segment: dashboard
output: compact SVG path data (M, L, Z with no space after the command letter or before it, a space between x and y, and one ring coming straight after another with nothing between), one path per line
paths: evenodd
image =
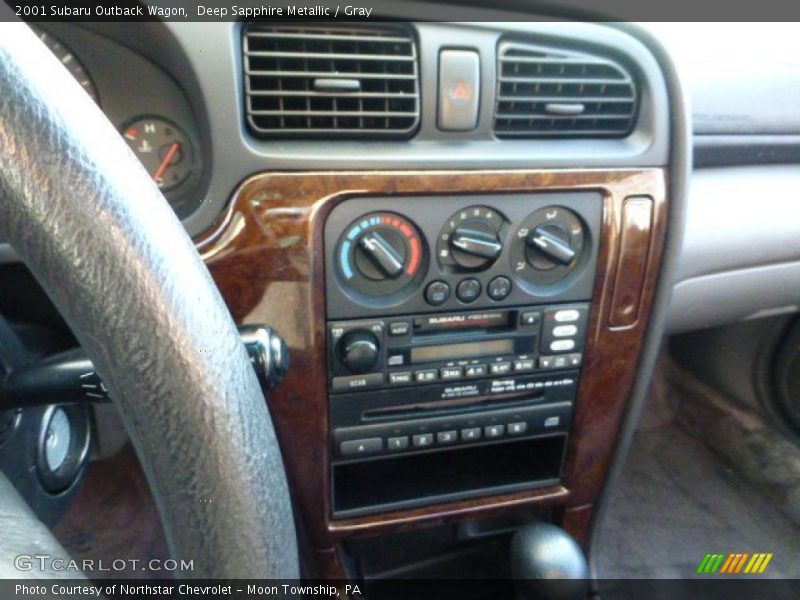
M790 278L800 261L793 195L800 177L796 165L782 164L798 133L791 118L777 131L772 110L716 101L723 89L696 73L696 158L690 197L683 198L692 153L680 87L663 47L639 30L593 23L540 22L303 24L299 23L145 23L133 30L114 24L42 24L39 34L111 120L163 192L194 241L238 324L275 324L292 352L292 367L282 386L270 393L269 402L310 553L320 573L337 578L345 571L341 545L364 536L539 510L587 545L593 517L619 448L624 444L665 324L674 332L798 308ZM771 75L758 74L791 94L784 70ZM661 26L668 47L678 38ZM744 293L757 280L762 294Z
M504 168L545 165L556 167L613 164L659 165L665 162L666 142L663 125L647 117L665 113L661 94L644 87L644 96L652 97L653 106L640 106L638 130L621 140L589 139L548 143L497 139L492 131L493 85L482 85L477 127L468 132L444 132L436 127L436 48L424 47L433 36L438 44L458 48L463 38L459 26L419 23L421 110L414 135L401 142L337 140L332 153L330 143L290 138L271 140L247 132L243 101L243 25L235 23L222 27L206 23L141 24L137 34L110 23L85 25L49 23L39 25L49 45L89 90L122 134L126 126L161 127L162 133L137 142L160 146L144 159L153 176L176 140L181 148L167 165L165 194L192 236L207 231L220 216L234 188L258 170L381 168L479 168L494 164ZM799 181L794 158L800 146L800 130L790 98L796 97L800 61L788 43L788 24L762 25L758 44L748 51L736 44L742 32L737 24L686 24L652 23L645 26L668 48L685 80L693 104L695 171L681 268L668 327L677 332L769 314L797 311L794 290L786 283L797 273L800 250L792 217L796 204L789 200ZM503 24L502 29L485 23L471 29L472 46L481 45L483 83L494 77L493 45L502 31L524 33L530 24ZM583 23L535 24L548 42L556 30L591 44L613 35L613 56L632 41ZM748 207L754 194L767 204L755 221ZM764 293L759 299L741 292L755 279ZM703 29L714 28L715 46L702 46ZM0 240L0 261L16 260L11 249ZM757 254L749 254L738 239L757 239ZM688 26L696 32L688 38L681 32ZM720 230L720 214L728 217ZM639 68L653 69L648 60ZM163 137L165 123L170 133Z

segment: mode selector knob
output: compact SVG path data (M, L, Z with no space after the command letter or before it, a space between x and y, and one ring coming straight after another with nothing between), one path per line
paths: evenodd
M337 351L339 360L350 372L358 374L370 372L378 364L380 343L371 331L358 329L348 332L340 339L337 345Z
M519 224L509 250L509 256L516 283L531 293L537 294L549 287L563 284L570 277L574 278L589 266L586 256L589 249L589 230L576 212L564 206L546 206L533 212Z
M563 225L553 223L538 226L531 233L527 240L529 251L529 260L534 267L543 270L550 269L557 265L570 265L576 257L576 252L571 246L569 233Z

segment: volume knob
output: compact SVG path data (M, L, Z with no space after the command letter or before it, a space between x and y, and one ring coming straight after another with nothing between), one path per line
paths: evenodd
M367 330L355 330L347 333L340 339L337 345L338 360L351 372L356 374L370 372L376 365L379 358L379 342L375 335Z

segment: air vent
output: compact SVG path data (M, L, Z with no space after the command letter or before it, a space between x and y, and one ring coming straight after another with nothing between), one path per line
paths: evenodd
M416 43L412 32L404 26L388 25L352 25L344 26L291 24L251 23L246 27L243 40L246 95L246 115L251 131L261 137L363 138L367 137L404 138L414 133L419 121L419 82Z
M616 62L598 56L503 41L498 49L498 84L495 117L495 134L501 138L623 137L629 134L634 125L637 111L637 90L631 74Z

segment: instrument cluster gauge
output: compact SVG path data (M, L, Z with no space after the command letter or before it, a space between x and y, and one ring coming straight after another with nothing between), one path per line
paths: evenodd
M496 210L485 206L471 206L452 215L441 229L437 241L436 256L443 269L449 271L482 271L491 267L503 251L503 242L508 225L507 219Z
M95 85L87 70L71 50L51 34L37 28L33 28L39 39L43 42L75 79L92 98L95 102L99 104L99 99L97 90Z
M385 298L413 290L425 275L427 260L424 243L416 226L406 219L396 214L387 212L376 212L362 216L348 226L339 240L336 252L338 271L344 287L360 295L372 298Z
M194 152L189 138L185 132L174 123L162 117L148 116L135 118L122 129L123 138L139 159L158 187L165 193L172 192L188 180L194 169Z

